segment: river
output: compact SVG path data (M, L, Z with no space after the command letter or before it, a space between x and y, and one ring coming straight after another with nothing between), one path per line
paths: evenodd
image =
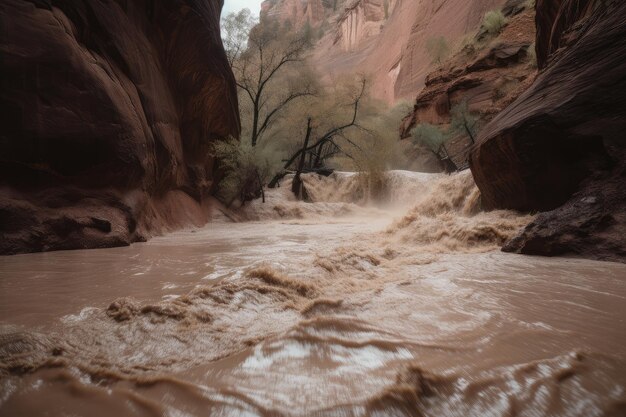
M626 265L577 259L532 257L501 253L497 248L532 218L508 211L478 212L476 187L467 173L450 177L394 171L388 177L384 204L374 205L354 174L337 174L327 180L310 174L305 180L311 203L296 202L288 194L288 181L278 190L268 192L267 203L254 202L242 212L250 221L233 223L218 218L202 229L177 232L129 247L30 254L0 258L0 416L449 416L626 416Z

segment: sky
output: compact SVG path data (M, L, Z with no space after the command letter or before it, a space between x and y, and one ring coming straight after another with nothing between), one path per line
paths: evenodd
M223 9L222 16L234 11L238 11L244 8L249 8L254 16L258 16L260 11L260 4L263 0L225 0Z

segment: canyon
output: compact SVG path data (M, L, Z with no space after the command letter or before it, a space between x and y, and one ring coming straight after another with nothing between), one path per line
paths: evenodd
M228 166L213 156L212 146L242 132L236 86L220 37L221 0L5 0L0 3L0 105L0 256L0 276L0 416L189 416L468 417L497 416L618 417L626 414L626 152L623 134L626 127L626 3L620 0L417 0L265 0L261 13L316 36L308 57L328 82L363 71L369 75L375 97L390 104L407 98L412 105L397 126L398 141L410 142L412 128L425 122L447 130L455 107L463 103L481 119L476 138L452 137L449 142L453 167L447 171L427 150L412 156L433 173L383 169L377 195L370 172L286 172L279 185L233 211L215 199ZM426 44L445 35L451 52L434 63ZM491 9L500 9L505 23L497 32L485 29L482 16ZM293 195L294 177L306 192L307 202Z
M453 106L464 102L480 118L480 134L475 145L465 134L454 138L446 144L452 169L470 167L480 190L483 208L488 210L501 208L543 213L518 236L505 245L505 250L536 255L571 255L618 261L626 260L626 241L621 231L626 223L626 198L620 185L624 181L626 155L622 136L625 111L623 75L626 71L621 52L624 48L624 6L618 2L538 1L536 6L524 1L466 3L460 5L450 1L428 2L386 2L362 0L347 3L335 19L335 29L324 35L315 46L312 61L331 79L346 73L362 72L370 76L375 96L391 102L415 96L413 110L400 125L400 137L408 138L413 127L420 123L430 123L444 128L449 125ZM427 40L443 34L452 45L465 35L455 52L438 65L433 64L426 47ZM481 18L487 10L500 8L506 21L500 33L491 36L480 27ZM445 168L426 150L413 153L423 171L437 171Z
M147 0L95 4L12 0L3 3L0 13L4 27L1 100L4 110L0 165L0 232L0 254L124 245L182 227L203 225L221 205L213 198L221 172L210 153L211 142L239 134L237 99L232 73L227 64L219 34L220 3L198 1L158 3ZM309 58L328 81L359 72L369 75L374 97L390 102L414 98L413 110L400 125L400 137L407 138L415 124L449 125L451 107L464 101L485 122L475 145L462 135L449 143L454 168L470 167L478 185L484 210L502 208L543 213L504 249L533 254L574 254L612 260L624 260L626 245L619 231L624 223L624 149L621 135L624 117L622 44L624 8L616 2L548 2L500 1L312 0L267 0L262 5L262 16L279 18L299 30L308 27L319 35ZM452 55L435 66L427 50L427 40L444 35L453 48ZM497 35L489 37L479 25L486 11L501 8L507 23ZM423 170L438 171L443 168L427 151L414 154ZM191 41L199 32L205 40L201 49Z

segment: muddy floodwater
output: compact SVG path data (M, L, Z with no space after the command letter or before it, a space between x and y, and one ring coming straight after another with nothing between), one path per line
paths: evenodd
M243 213L251 221L232 223L219 218L201 229L178 232L125 248L67 251L0 257L0 416L608 416L626 416L626 265L575 259L531 257L501 253L497 248L529 221L531 217L504 211L479 213L477 190L467 173L451 177L395 172L388 177L384 204L365 204L375 199L363 190L363 181L352 174L304 178L312 203L295 202L288 194L288 183L268 194L268 203L253 202Z

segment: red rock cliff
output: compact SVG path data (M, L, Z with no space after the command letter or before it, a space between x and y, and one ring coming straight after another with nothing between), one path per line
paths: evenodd
M207 150L211 142L240 132L234 78L225 58L219 28L222 0L114 0L92 1L66 0L4 0L0 6L1 91L2 123L0 132L0 254L34 251L123 245L178 226L203 223L207 218L206 200L215 187L216 167Z
M290 22L295 29L300 29L307 23L313 27L318 26L322 23L328 10L332 11L333 7L336 9L340 0L265 0L261 5L261 11L262 17L268 17Z
M626 3L622 1L539 0L536 7L537 37L537 56L541 71L532 86L493 120L482 132L478 145L471 153L471 169L482 194L483 204L488 208L509 208L527 211L554 210L540 215L507 249L520 252L552 255L571 253L603 259L626 260L626 239L622 230L626 225L626 201L624 160L626 116Z
M341 14L336 17L334 27L328 31L316 46L312 59L322 73L332 78L346 74L363 73L369 76L373 96L391 103L404 98L413 98L424 86L426 75L433 70L432 60L427 51L426 45L429 39L444 36L450 44L455 44L467 33L476 29L486 12L502 5L505 0L353 0L346 3Z

